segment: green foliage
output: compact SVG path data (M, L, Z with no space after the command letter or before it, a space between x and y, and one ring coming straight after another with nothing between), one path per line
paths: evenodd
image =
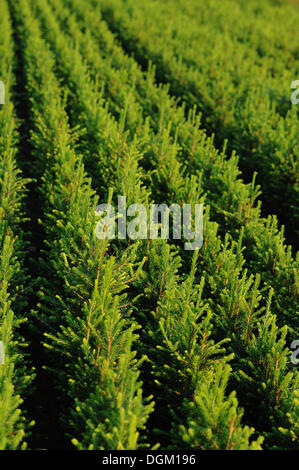
M25 448L24 438L29 436L21 406L32 377L25 364L22 349L26 344L17 330L24 320L29 281L24 264L26 244L20 225L24 222L23 201L27 180L23 178L16 163L17 137L15 112L9 95L16 79L28 111L26 126L29 132L22 142L30 159L30 173L36 182L37 211L43 239L32 280L38 287L30 324L45 346L44 363L58 396L56 413L66 438L79 450L135 450L143 448L229 450L293 449L298 446L298 374L290 361L289 343L298 336L298 257L286 243L281 221L286 223L286 240L295 241L297 216L297 108L289 109L289 83L296 78L298 51L292 42L298 16L288 7L269 7L269 1L213 0L207 3L176 0L134 2L130 0L63 0L9 0L18 50L20 78L14 78L12 32L6 1L1 4L0 77L6 80L9 100L0 111L0 266L0 331L5 345L6 363L0 366L0 449ZM99 202L117 203L117 195L126 196L127 204L142 203L149 213L149 204L204 204L204 245L195 253L184 250L184 240L97 239L95 210ZM286 21L281 35L281 17ZM282 80L288 89L281 89Z
M287 325L280 330L276 324L276 318L268 313L263 320L259 322L257 334L252 336L248 349L248 360L241 359L242 368L236 375L238 380L241 384L240 394L246 404L253 400L258 402L258 406L255 411L255 416L250 418L258 428L264 427L265 423L262 417L266 409L268 430L266 434L268 448L296 449L298 445L298 428L297 424L298 410L298 403L297 396L299 381L298 371L289 371L290 352L286 346Z
M23 205L26 185L29 180L23 178L16 162L16 147L18 143L17 127L15 111L12 101L12 92L14 81L12 70L14 66L14 56L11 20L6 2L2 2L0 6L0 26L1 30L0 51L0 77L5 85L5 104L0 106L0 263L0 339L3 345L4 353L4 363L0 365L0 450L13 450L26 448L25 436L28 432L28 422L25 416L23 405L24 398L28 395L33 376L33 371L29 370L24 351L26 344L19 330L20 326L26 319L26 301L24 295L24 285L28 280L28 276L24 269L23 261L26 245L20 224L24 222Z
M258 1L242 2L229 0L225 1L213 0L207 5L191 1L184 2L169 0L160 5L154 0L138 3L133 1L111 0L101 2L102 15L128 52L133 53L137 60L145 67L150 60L155 64L158 81L169 83L171 92L178 97L182 97L190 108L197 104L202 114L204 127L211 133L215 134L218 144L222 145L224 139L228 139L230 147L238 152L244 173L249 175L258 170L258 181L263 189L263 199L272 212L280 214L289 231L290 240L296 243L298 211L296 202L298 198L298 147L297 130L298 110L290 103L290 85L298 74L297 51L293 44L299 13L287 5L283 10L264 1L262 7ZM175 21L169 21L169 12L175 8Z
M76 6L75 12L66 9L56 0L54 3L63 29L67 25L72 39L66 48L66 35L62 41L66 50L62 56L60 73L65 74L65 58L68 48L74 47L74 55L80 46L84 60L89 64L87 81L92 79L107 99L110 111L125 124L124 129L129 137L134 135L134 142L142 143L140 164L145 171L144 180L149 180L152 195L157 201L202 202L210 206L210 218L219 223L219 233L223 238L227 232L237 241L243 228L243 243L246 248L245 265L251 274L260 273L262 284L274 288L275 294L272 307L282 325L286 323L291 323L290 335L295 339L299 329L298 319L293 314L298 301L298 268L299 258L293 259L290 246L285 245L284 231L279 229L276 217L270 216L266 219L261 218L261 204L255 202L261 191L255 182L256 172L250 184L244 184L240 177L238 159L234 153L229 159L226 150L227 142L221 152L216 149L213 138L207 138L205 130L200 128L200 119L194 107L186 116L186 105L177 106L177 102L169 94L169 86L157 86L155 82L155 69L150 67L145 74L136 66L136 62L125 54L101 18L101 7L97 4L89 7L78 0L68 0L71 4ZM45 26L56 42L59 35L59 27L53 22L49 28L49 14ZM86 89L80 92L72 104L74 111L74 123L78 120L76 108L78 101L84 95L86 103ZM94 139L94 134L90 133L88 138L89 146ZM92 35L84 28L87 23L91 26ZM63 45L54 49L58 56ZM94 152L103 142L98 140ZM85 144L81 150L87 152ZM96 171L95 181L100 171ZM89 122L85 120L85 125L90 126ZM95 17L94 7L98 13ZM78 29L78 23L83 31ZM74 85L76 80L72 78ZM96 94L92 101L96 100ZM111 82L113 87L109 88Z
M186 426L180 426L179 431L179 437L184 441L183 448L187 449L208 450L262 450L261 445L263 441L263 437L259 437L256 441L249 442L255 430L246 426L242 427L240 423L243 412L238 407L234 391L226 398L225 393L230 371L229 365L219 365L215 370L211 370L202 374L198 379L198 385L194 395L194 401L183 405L182 410L188 417ZM177 445L181 445L177 438L178 432L173 429L174 439Z
M129 448L135 449L141 445L139 435L154 405L142 397L141 383L138 379L140 359L136 362L133 344L137 338L134 332L137 327L136 322L129 318L129 305L124 304L126 296L121 292L129 286L132 277L138 276L139 267L135 265L135 253L138 246L130 247L116 261L106 240L98 241L94 234L95 220L94 213L97 201L90 186L90 179L86 176L81 156L75 152L74 142L75 134L70 128L63 98L64 92L54 73L52 55L40 35L37 22L32 20L28 3L23 0L15 10L19 32L23 41L27 90L32 93L31 108L32 131L31 140L37 170L44 168L40 190L46 216L42 221L48 238L41 263L45 266L40 295L40 302L37 320L42 319L42 324L47 326L47 346L51 352L52 362L51 366L56 375L57 386L68 397L67 410L63 412L64 425L75 442L80 442L81 448L89 448L92 439L95 448ZM98 408L104 422L107 418L106 410L102 410L103 403L110 407L109 420L100 433L94 425L94 409ZM82 418L86 419L86 413L90 414L90 427L82 427ZM36 49L44 51L36 61ZM94 407L88 406L92 400ZM46 143L46 156L43 150ZM48 81L52 85L49 91Z

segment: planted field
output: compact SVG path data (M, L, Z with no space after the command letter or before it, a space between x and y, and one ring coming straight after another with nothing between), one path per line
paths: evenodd
M37 449L120 450L298 450L299 427L299 320L298 313L299 279L298 231L299 79L298 7L295 2L220 0L200 2L193 0L100 0L0 0L0 262L0 450Z

